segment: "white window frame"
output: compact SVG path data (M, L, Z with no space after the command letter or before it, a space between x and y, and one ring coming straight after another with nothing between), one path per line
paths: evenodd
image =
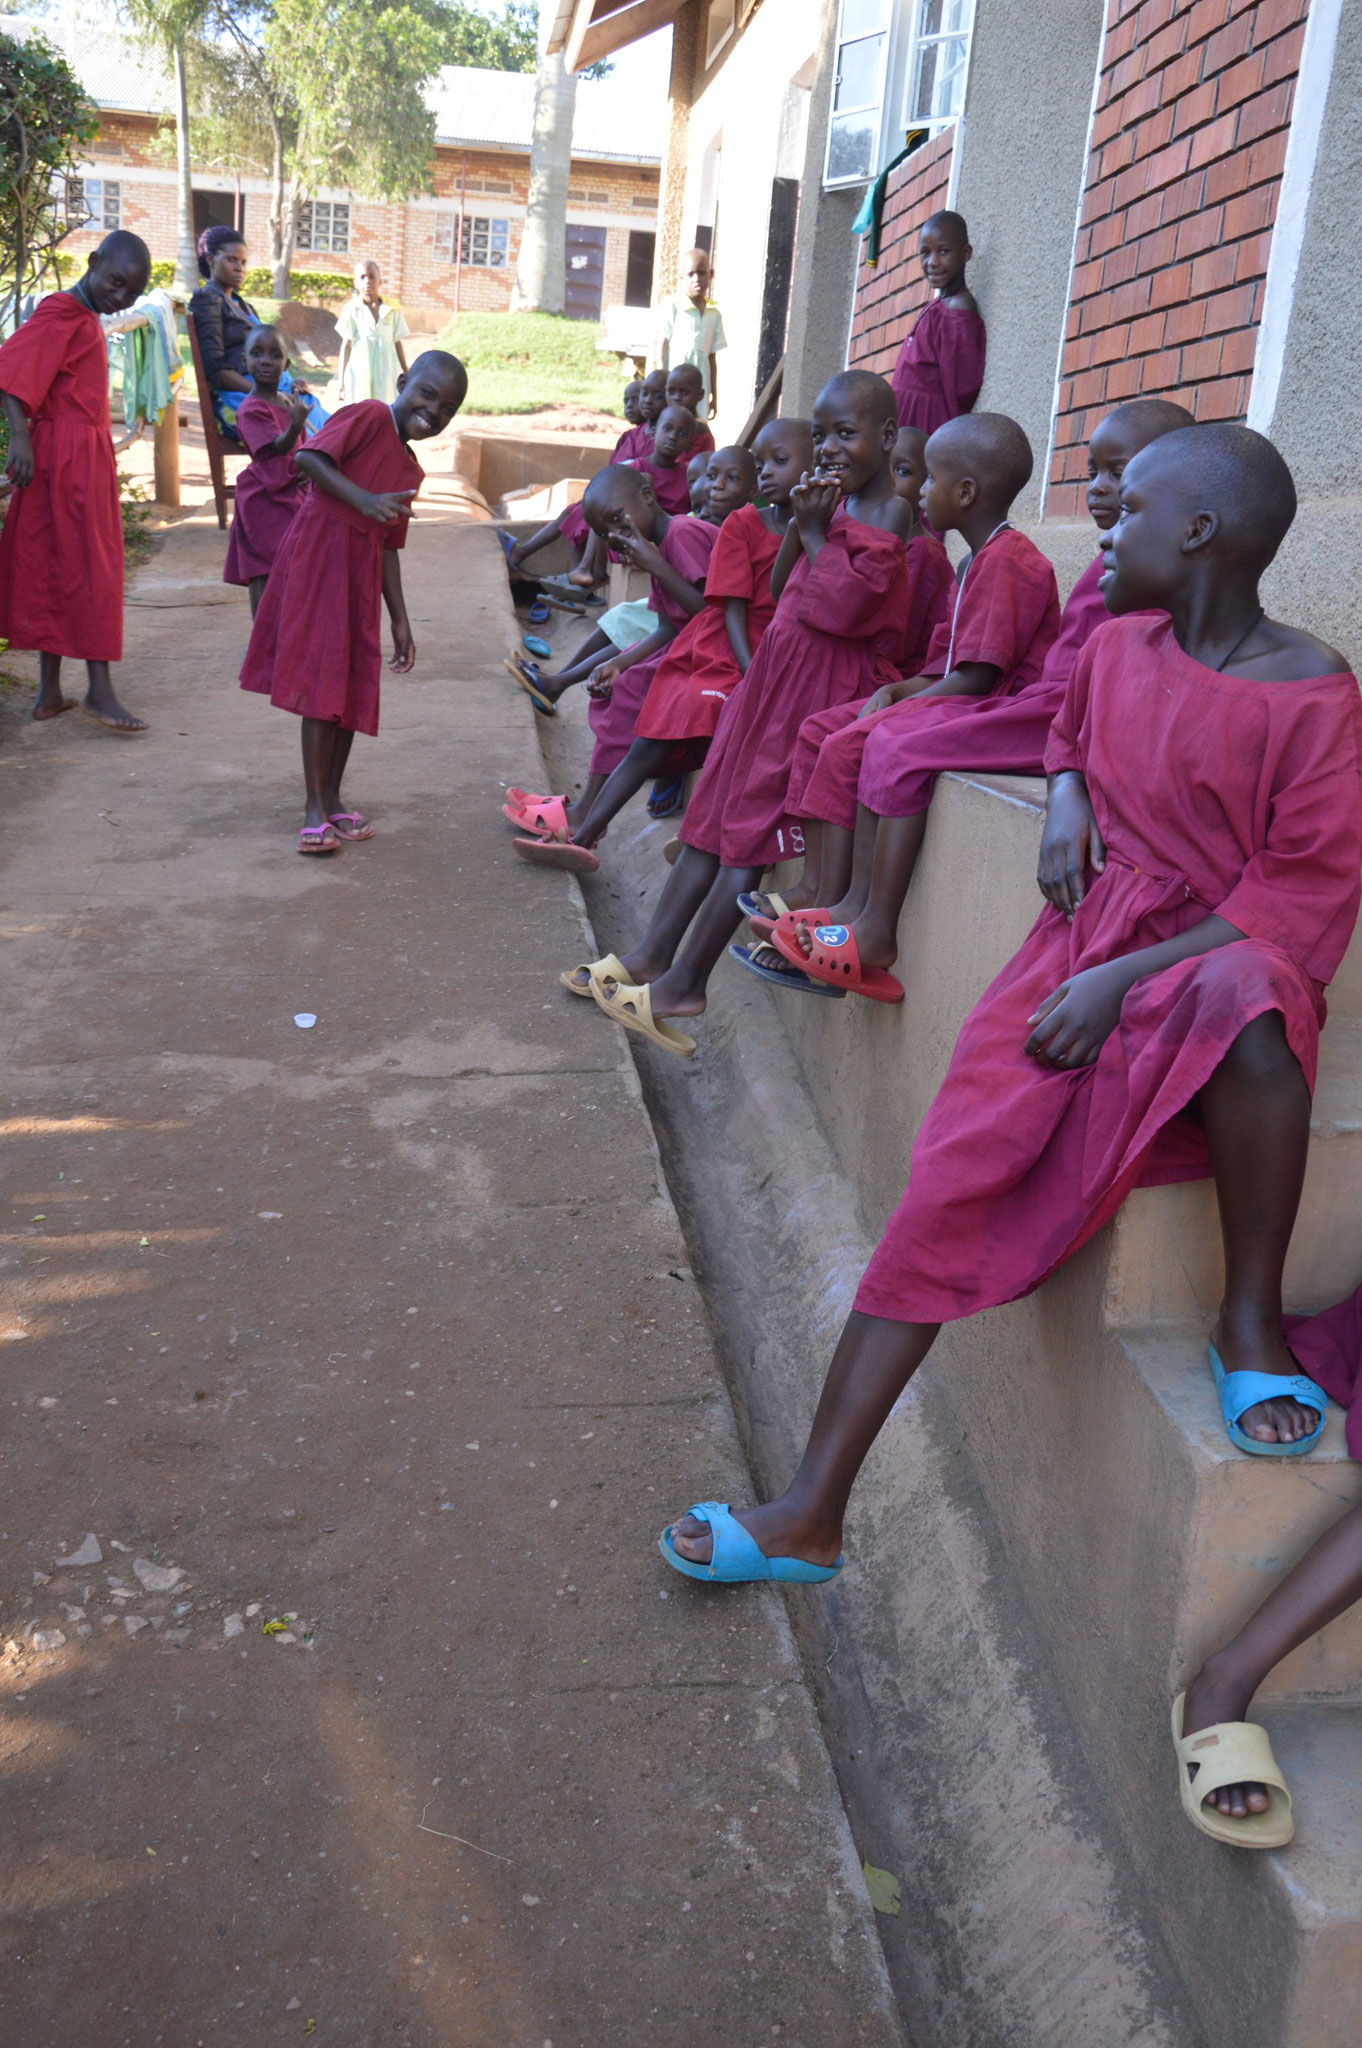
M122 179L107 179L101 174L82 174L67 180L66 215L69 226L107 234L122 227Z
M481 268L504 274L510 270L513 217L509 215L463 213L452 210L437 212L432 237L432 254L452 264L457 260L462 267Z
M861 187L874 179L901 148L908 132L925 130L930 138L963 119L977 0L968 0L968 19L963 30L926 36L919 33L924 0L891 0L886 26L884 36L878 79L878 100L865 102L867 108L878 105L880 117L877 145L869 174L832 175L829 168L834 139L835 102L843 41L842 30L849 0L839 0L838 30L830 89L828 126L823 183L828 190ZM922 52L933 43L953 40L962 35L965 43L963 63L954 75L961 79L960 103L954 110L919 119L910 113ZM842 113L859 111L854 108L842 108Z
M917 128L926 128L930 139L963 116L965 87L967 83L976 0L964 0L966 18L964 27L924 35L919 24L926 0L913 0L914 19L904 65L900 125L904 133ZM913 105L923 57L928 48L962 41L964 46L961 62L951 77L959 81L959 104L943 111L939 107L939 79L934 87L932 111L923 115L915 112ZM950 6L952 0L943 0L943 11Z
M351 253L352 219L350 201L314 200L306 201L300 210L297 246L300 252L347 255ZM323 210L326 216L326 241L317 241L318 213ZM343 216L344 242L341 246L336 240L337 215Z

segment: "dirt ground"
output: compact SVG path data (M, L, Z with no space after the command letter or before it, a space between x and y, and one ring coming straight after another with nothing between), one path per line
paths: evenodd
M73 714L46 728L25 722L31 659L0 698L0 963L6 1060L0 1301L7 1412L0 1505L0 1762L5 1773L3 2042L28 2048L246 2048L305 2041L355 2048L577 2048L577 2043L900 2044L872 1915L778 1593L695 1588L666 1571L654 1547L661 1522L698 1495L742 1499L748 1486L706 1320L622 1038L555 980L590 944L572 886L509 859L499 786L542 777L529 708L498 666L512 626L497 543L434 475L404 561L419 660L413 678L385 680L382 738L357 744L349 794L374 812L379 837L330 861L297 859L297 725L233 686L248 628L245 594L219 582L223 548L185 437L188 504L130 590L122 689L152 732L120 742Z

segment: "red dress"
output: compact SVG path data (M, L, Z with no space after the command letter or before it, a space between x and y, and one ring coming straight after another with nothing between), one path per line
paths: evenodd
M1280 1012L1289 1043L1313 1089L1324 988L1342 961L1357 916L1362 855L1362 701L1353 675L1271 683L1221 675L1183 653L1166 616L1144 615L1102 625L1081 654L1046 750L1046 769L1082 771L1108 853L1071 925L1050 906L963 1025L948 1071L913 1145L910 1183L863 1278L855 1308L893 1320L933 1322L961 1317L1031 1292L1113 1214L1131 1188L1207 1177L1209 1162L1201 1126L1184 1114L1241 1031L1261 1013ZM1074 1071L1047 1068L1023 1052L1034 1011L1073 973L1170 938L1214 913L1244 932L1244 940L1181 962L1134 984L1094 1065Z
M636 733L635 722L666 649L651 659L635 663L623 672L606 703L592 700L587 718L597 738L589 767L589 774L610 774L623 760ZM702 586L720 530L706 522L688 515L670 519L658 548L663 557L686 581ZM682 629L692 618L655 579L651 582L649 608Z
M863 696L897 675L892 659L902 645L910 606L908 554L898 536L855 520L840 506L829 524L825 543L812 563L802 550L779 599L775 614L746 674L725 705L680 834L685 843L718 857L725 866L765 867L803 850L802 830L787 801L791 762L800 724L813 712Z
M383 554L405 544L409 518L382 527L318 488L310 489L280 548L257 613L241 675L241 688L268 695L276 707L373 736L378 731ZM342 408L308 443L308 451L328 455L352 482L374 493L419 489L425 474L399 436L389 406L373 399Z
M973 408L983 382L986 353L986 330L981 315L970 309L951 310L947 301L937 298L927 306L902 347L891 380L898 408L899 426L914 427L930 435L941 425Z
M222 580L244 586L255 576L267 576L302 501L306 481L293 462L296 448L283 455L267 455L259 452L289 426L288 414L255 395L246 398L235 414L236 432L253 458L237 472L233 518Z
M911 719L871 732L863 754L858 791L858 802L881 816L908 816L928 809L938 773L950 769L1012 774L1042 774L1045 744L1080 652L1093 632L1110 617L1098 588L1104 565L1100 554L1075 584L1038 678L1011 696L925 700L917 706Z
M109 413L107 348L98 316L74 293L61 291L41 300L28 320L0 348L0 389L18 400L30 418L34 480L11 495L0 536L0 635L14 647L89 661L117 662L122 657L124 568L122 525Z
M724 607L729 599L743 599L747 606L747 639L754 656L775 610L769 579L782 541L753 505L744 506L730 513L719 528L705 580L705 610L687 623L657 663L650 687L634 726L637 737L681 741L710 739L725 702L741 678L727 630Z
M638 461L634 466L651 481L656 500L663 510L676 517L686 516L690 509L689 484L685 465L680 463L665 468L653 461Z
M954 594L949 614L939 622L917 674L940 677L960 662L988 662L1001 672L989 699L905 700L861 718L859 705L845 707L810 722L801 731L791 789L802 805L801 815L849 828L854 825L863 759L876 732L884 727L911 732L931 709L944 703L982 705L1034 685L1061 624L1056 582L1049 560L1022 534L1005 527L977 550Z
M1362 1368L1362 1287L1337 1306L1310 1317L1284 1317L1284 1327L1291 1349L1301 1369L1346 1411L1345 1436L1349 1457L1362 1462L1362 1403L1357 1399Z

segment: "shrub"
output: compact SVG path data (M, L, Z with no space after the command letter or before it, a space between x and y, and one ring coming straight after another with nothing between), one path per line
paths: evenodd
M291 295L303 301L328 300L348 297L353 289L352 274L304 270L290 271ZM247 269L241 293L249 301L273 298L273 271L267 266L254 266ZM174 281L175 267L174 261L157 261L152 263L150 281L153 286L168 288Z

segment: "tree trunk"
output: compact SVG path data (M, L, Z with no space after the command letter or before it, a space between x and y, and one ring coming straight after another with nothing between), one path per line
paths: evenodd
M270 246L269 256L273 274L273 291L276 298L287 297L289 288L288 276L291 247L285 252L285 225L286 183L283 127L277 113L271 106L272 149L271 154L271 184L269 226Z
M512 310L537 310L560 315L565 311L565 231L577 76L567 71L561 53L547 55L543 48L548 10L540 2L540 55L537 69L528 199L511 302Z
M281 301L291 298L291 264L296 242L299 221L303 199L301 189L295 181L289 185L285 194L281 194L277 225L277 248L272 254L274 297Z
M175 279L177 288L189 295L200 285L194 229L188 98L183 42L178 37L173 44L177 157L177 214L178 242Z

